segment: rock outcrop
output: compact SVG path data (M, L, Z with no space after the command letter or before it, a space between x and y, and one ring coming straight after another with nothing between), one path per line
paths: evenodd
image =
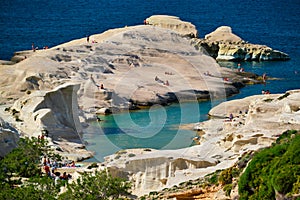
M195 46L198 50L204 48L207 53L218 61L259 61L290 60L289 56L285 53L273 49L264 45L253 44L246 42L236 35L232 33L231 27L225 26L221 26L211 33L206 35L204 39L193 38L190 43Z
M19 132L15 129L8 123L6 122L1 118L0 119L0 147L1 145L0 152L0 158L5 156L8 153L14 148L16 147L18 139L19 139Z
M193 38L198 36L198 32L196 28L192 23L183 21L179 19L180 18L175 16L161 15L153 15L145 20L145 23L149 25L158 26L160 27L169 29L174 31L178 33L182 36L185 37L189 37Z
M210 120L196 124L194 129L201 132L200 141L199 145L177 150L152 150L148 149L132 150L123 150L113 155L106 157L105 165L115 174L132 181L134 186L134 194L138 195L142 195L151 191L155 191L171 187L185 181L194 180L220 169L225 169L234 165L242 154L270 146L284 131L293 129L300 130L300 90L288 91L284 94L260 95L253 96L238 100L235 100L222 103L214 108L209 112L212 117ZM228 117L231 112L234 115L232 121Z
M22 122L24 123L20 123L19 129L24 133L28 135L32 135L37 136L43 132L41 131L46 131L50 137L56 140L60 137L62 138L80 140L79 134L81 134L80 124L78 120L78 114L77 92L79 88L79 84L66 84L58 87L50 91L36 91L24 96L15 102L14 105L9 108L9 112L15 117L16 121Z
M211 41L226 42L234 42L232 43L240 42L243 40L238 36L232 33L232 31L231 27L225 26L221 26L211 33L205 35L205 40Z
M78 160L85 158L91 157L93 154L83 150L84 146L81 139L82 129L79 119L78 113L77 92L80 84L70 83L68 84L64 84L50 91L45 91L39 90L26 95L16 101L12 106L5 109L5 114L10 116L13 119L11 123L18 131L22 133L22 136L37 137L43 135L53 144L61 144L60 149L65 155L72 153L68 157ZM1 136L5 137L2 133Z

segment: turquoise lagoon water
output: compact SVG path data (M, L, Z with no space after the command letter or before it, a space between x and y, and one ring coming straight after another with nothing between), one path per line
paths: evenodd
M291 89L299 88L300 76L297 72L297 68L292 66L292 61L284 62L241 62L246 71L252 71L258 74L266 73L271 77L279 78L276 80L268 80L266 85L261 84L255 85L249 85L241 89L240 93L229 98L203 102L188 102L170 105L166 107L156 106L147 109L131 112L127 112L106 116L100 116L103 121L92 123L93 127L89 134L85 134L84 139L89 142L88 148L96 152L96 157L87 161L102 161L104 157L122 149L137 148L172 149L177 149L195 145L192 138L196 136L196 132L185 129L179 129L179 125L194 123L208 119L208 111L213 107L224 101L242 98L252 95L260 94L262 90L269 90L273 93L281 93ZM237 63L231 62L226 62L219 65L231 68L236 68ZM278 73L278 67L284 65L291 67Z
M300 50L299 46L300 36L300 1L288 0L283 1L279 0L262 1L258 0L247 1L229 0L220 0L216 1L206 0L152 0L146 1L132 0L24 0L1 0L0 5L0 59L10 59L14 52L31 48L32 41L40 48L46 45L50 47L75 39L102 32L108 29L141 24L145 18L155 14L164 14L177 16L196 25L201 38L223 24L232 27L233 32L251 43L263 44L287 53L291 56L291 61L281 62L241 62L243 68L258 74L266 73L270 76L279 78L279 80L270 81L265 85L254 85L245 87L236 95L223 101L247 96L260 93L262 89L269 90L273 93L281 93L291 89L300 88ZM175 149L193 145L191 138L196 134L187 130L178 130L179 124L193 123L207 119L208 110L220 101L214 102L195 102L176 104L166 107L153 107L149 110L142 110L129 113L124 113L103 117L103 121L90 126L90 133L83 136L89 143L88 148L97 152L95 159L102 160L104 156L124 148L138 148L136 147L163 149ZM226 67L235 68L238 63L219 63Z

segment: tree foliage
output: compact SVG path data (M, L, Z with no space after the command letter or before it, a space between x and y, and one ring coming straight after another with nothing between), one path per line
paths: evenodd
M130 189L130 184L122 179L118 178L113 178L107 171L103 170L104 171L96 171L95 174L89 173L87 172L83 173L81 177L76 182L72 183L67 186L67 191L61 195L60 195L59 199L64 200L66 199L71 200L83 199L92 200L103 200L112 198L117 199L123 195L127 195L129 194L128 190Z
M271 148L267 148L257 153L249 164L245 171L240 178L239 183L239 189L240 199L275 199L275 193L277 192L284 195L290 195L294 193L299 193L299 184L297 184L300 178L300 148L299 150L300 142L300 135L294 131L287 131L282 134Z
M119 178L114 178L105 171L97 172L93 175L89 173L84 173L81 178L73 183L67 184L66 193L61 193L61 186L65 185L65 181L60 181L57 185L51 177L42 174L40 162L42 157L45 155L50 158L60 159L59 155L53 153L47 144L47 140L39 140L36 138L21 138L18 143L17 147L0 161L0 199L13 200L23 199L38 200L66 199L70 200L75 199L112 199L119 198L120 195L127 194L130 187L130 184Z

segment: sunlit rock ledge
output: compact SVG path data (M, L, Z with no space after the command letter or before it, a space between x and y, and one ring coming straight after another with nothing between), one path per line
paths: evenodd
M257 95L248 97L242 99L225 102L213 108L209 113L213 118L207 121L196 124L193 130L197 130L200 136L199 145L194 146L187 148L175 150L132 149L120 151L113 155L106 157L105 164L113 174L126 178L133 182L134 189L133 192L137 195L142 195L152 191L156 191L171 187L185 181L196 179L202 177L219 169L225 169L231 167L245 152L254 151L271 145L278 137L282 133L287 130L300 130L300 90L288 91L284 94ZM231 112L233 115L233 120L228 119Z

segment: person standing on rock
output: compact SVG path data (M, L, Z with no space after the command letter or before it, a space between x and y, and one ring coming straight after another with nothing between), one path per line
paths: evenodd
M263 83L264 82L266 82L267 76L265 72L262 76Z
M233 115L234 114L230 113L229 118L230 121L234 120L233 119Z
M87 36L87 43L89 43L89 36Z
M46 164L44 164L44 170L47 176L48 176L52 175L50 173L50 167Z

